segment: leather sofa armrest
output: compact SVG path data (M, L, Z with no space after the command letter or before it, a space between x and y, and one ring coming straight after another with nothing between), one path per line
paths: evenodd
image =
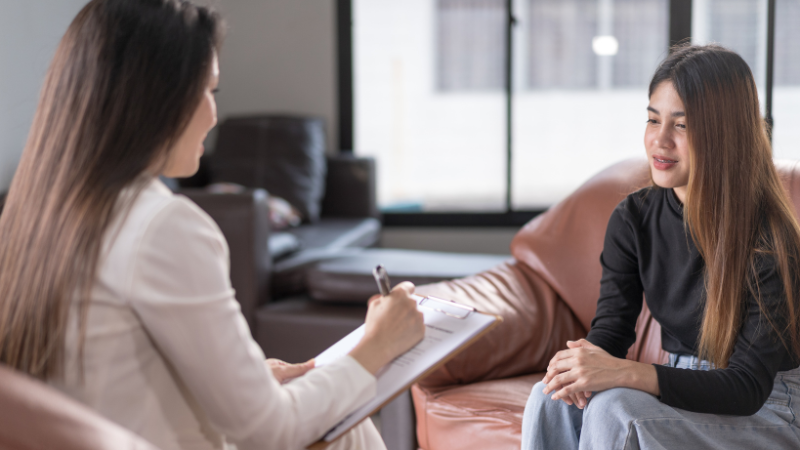
M566 346L566 341L585 337L586 331L572 311L544 279L524 265L516 261L510 261L484 272L465 278L417 287L416 292L421 295L431 295L475 307L479 311L503 316L504 321L488 334L448 362L441 368L420 382L424 386L429 387L455 385L511 377L544 371L553 355Z
M242 193L232 194L214 194L198 189L186 189L179 191L201 207L219 226L228 244L230 252L230 274L232 286L236 292L236 297L241 306L242 311L252 331L255 324L255 313L258 306L268 301L269 289L269 280L272 264L268 252L269 221L268 194L264 189L248 189Z
M345 153L328 157L325 193L322 202L321 211L322 217L379 217L376 196L376 167L374 158L357 157L349 153Z
M102 416L92 409L48 385L4 365L0 365L0 448L37 450L44 449L75 450L106 450L117 449L140 450L159 450L132 432Z

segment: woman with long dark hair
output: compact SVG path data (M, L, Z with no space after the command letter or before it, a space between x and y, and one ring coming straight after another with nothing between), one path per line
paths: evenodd
M608 224L601 261L603 272L596 316L587 338L570 343L553 357L544 380L534 386L527 404L523 424L523 449L656 449L713 448L717 449L800 448L800 424L796 419L800 397L800 231L792 206L777 174L751 71L740 56L717 45L676 47L657 70L650 84L645 144L653 185L628 196L614 211ZM650 365L624 359L635 338L635 325L642 308L643 293L652 314L662 327L662 348L671 355L667 365Z
M230 441L242 449L300 449L320 438L327 430L375 394L377 370L420 340L425 328L410 294L414 286L401 283L389 297L373 299L368 309L365 337L349 356L324 367L267 362L251 336L230 285L227 243L213 221L193 203L170 192L156 176L185 177L196 172L205 136L216 123L215 89L219 80L217 57L223 26L216 13L183 0L92 0L79 12L60 43L44 83L37 112L0 221L0 362L46 381L165 450L223 448ZM336 443L339 448L385 448L375 428L367 420Z

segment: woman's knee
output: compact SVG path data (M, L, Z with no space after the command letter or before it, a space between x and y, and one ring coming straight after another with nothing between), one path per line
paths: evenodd
M571 408L567 404L560 400L551 400L552 393L546 395L543 391L546 385L541 382L537 382L533 387L527 401L525 409L525 419L529 420L535 417L541 420L545 417L562 417Z
M539 381L533 387L527 400L523 416L523 421L525 422L538 421L537 418L543 411L546 405L545 401L550 399L542 392L545 385Z
M537 411L544 412L550 410L560 410L569 406L561 400L552 400L551 397L552 393L546 394L543 391L546 386L543 382L538 382L533 387L526 403L526 411Z
M580 429L580 417L581 411L568 405L560 400L552 400L549 394L542 393L545 388L545 383L538 382L532 389L527 402L523 418L522 437L522 449L577 448ZM566 445L569 441L570 445Z
M543 393L545 387L544 383L540 381L535 384L532 389L530 393L527 401L526 408L540 406L544 404L546 400L550 400L549 396Z
M656 398L649 394L639 390L624 388L613 388L593 395L585 409L584 416L584 427L591 426L593 422L598 421L607 426L616 423L626 427L630 421L640 417L652 402L660 403Z

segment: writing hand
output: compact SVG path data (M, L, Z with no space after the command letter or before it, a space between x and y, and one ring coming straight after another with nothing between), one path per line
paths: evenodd
M410 297L414 291L414 285L407 281L399 284L392 290L389 296L373 296L369 301L366 319L364 336L357 346L349 354L373 375L383 366L415 345L425 337L425 327L422 313L418 311L416 301Z

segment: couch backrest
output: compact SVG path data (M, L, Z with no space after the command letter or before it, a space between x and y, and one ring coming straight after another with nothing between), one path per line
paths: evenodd
M254 188L263 188L272 195L283 198L300 211L304 221L318 222L326 180L325 131L323 119L315 117L276 115L250 115L228 118L218 126L217 147L209 158L210 174L213 182L231 182Z
M530 222L517 233L511 246L513 256L543 277L570 307L583 325L588 330L596 309L602 271L599 261L608 220L615 206L629 194L650 184L648 162L644 159L632 159L615 164L591 178L567 198ZM629 358L645 362L662 362L665 356L661 350L660 326L651 318L646 306L637 324L637 342L628 354ZM796 216L800 210L800 161L776 161L776 166L793 202Z
M156 450L156 448L124 428L107 420L83 405L69 398L50 387L4 366L0 365L0 448L7 450L49 450L53 449L66 450Z
M601 267L599 261L608 221L613 210L626 196L650 183L647 160L635 159L617 163L593 176L568 197L524 226L513 239L511 249L513 256L541 275L570 307L587 330L595 313L601 277Z

